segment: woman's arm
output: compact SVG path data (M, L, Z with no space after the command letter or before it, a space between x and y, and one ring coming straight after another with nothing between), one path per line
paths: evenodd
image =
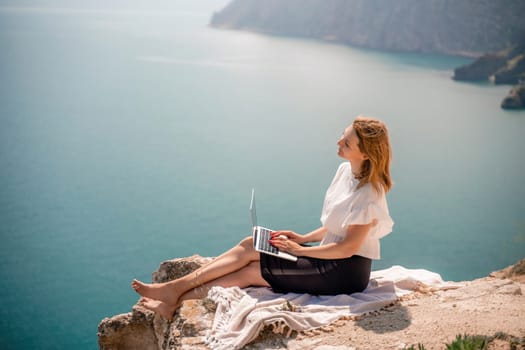
M370 229L374 224L374 222L366 225L350 225L348 226L345 239L339 242L330 243L320 246L302 246L295 241L284 238L276 237L272 239L271 243L278 248L289 253L300 256L305 256L323 259L337 259L350 257L357 252L364 241ZM320 229L311 232L312 236L315 236ZM310 234L303 236L307 238Z
M303 241L300 243L316 242L318 242L322 241L327 231L328 230L324 227L319 227L318 229L314 230L307 234L303 235Z
M303 235L298 234L292 231L280 230L282 231L276 231L272 233L272 237L277 237L283 235L287 237L291 240L300 244L312 242L317 242L321 241L324 237L327 231L327 229L323 227L319 227L319 228L308 233Z

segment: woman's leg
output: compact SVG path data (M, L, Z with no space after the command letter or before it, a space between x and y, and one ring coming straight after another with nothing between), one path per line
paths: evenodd
M171 305L176 305L181 297L187 292L204 284L232 273L239 270L255 261L259 261L259 253L254 250L253 245L253 239L249 237L240 242L240 243L228 251L207 264L187 275L175 280L164 283L154 284L148 284L135 280L132 281L132 286L141 296L161 301Z
M183 301L194 299L202 299L206 297L210 289L215 286L228 287L237 286L243 288L251 286L264 286L269 287L269 284L265 281L260 272L260 263L255 261L239 270L214 280L210 281L183 294L176 304L169 304L165 302L148 298L142 298L139 303L146 308L159 314L167 320L171 320L175 311Z
M215 286L218 286L226 288L236 286L242 288L253 286L258 287L270 287L267 281L262 277L260 270L260 261L252 261L250 264L239 270L204 284L189 291L182 295L179 300L179 304L186 300L197 299L201 299L206 297L210 289Z

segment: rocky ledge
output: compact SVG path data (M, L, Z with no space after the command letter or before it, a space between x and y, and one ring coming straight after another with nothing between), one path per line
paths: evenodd
M207 300L186 301L177 311L172 322L168 322L152 312L136 304L132 308L132 312L103 319L98 326L99 349L104 350L146 350L169 349L205 349L206 347L203 341L203 337L212 324L215 309L215 305ZM208 259L195 255L190 257L171 260L161 263L159 269L152 274L152 282L161 283L181 277L195 270L208 261Z
M402 349L420 342L424 344L426 349L445 349L445 343L454 339L457 334L479 334L492 336L492 341L498 349L525 349L525 299L523 295L525 279L525 258L516 264L500 271L494 272L487 277L464 283L464 288L442 291L419 291L401 299L395 304L373 314L350 320L341 320L328 327L303 333L280 334L279 330L264 329L258 338L248 345L244 349L329 349L335 350L380 349ZM98 326L99 348L104 350L131 349L151 350L162 349L208 349L203 339L212 324L216 305L208 299L184 302L171 323L135 304L131 312L103 319ZM152 277L153 282L164 282L184 275L204 264L208 260L198 256L164 261Z

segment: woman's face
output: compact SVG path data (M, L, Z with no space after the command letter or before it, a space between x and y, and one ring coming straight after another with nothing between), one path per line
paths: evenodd
M359 139L354 129L350 126L346 128L341 137L337 143L339 147L338 150L338 155L342 158L348 160L352 162L361 162L368 158L365 154L360 151L359 146Z

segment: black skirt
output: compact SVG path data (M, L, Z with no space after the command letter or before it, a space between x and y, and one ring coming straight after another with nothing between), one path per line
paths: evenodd
M260 258L261 273L263 278L269 283L274 291L280 293L294 292L297 293L307 293L315 295L326 295L349 294L362 291L368 286L371 270L372 260L361 256L355 255L349 258L339 259L321 259L306 257L298 257L298 261L292 261L261 253Z

